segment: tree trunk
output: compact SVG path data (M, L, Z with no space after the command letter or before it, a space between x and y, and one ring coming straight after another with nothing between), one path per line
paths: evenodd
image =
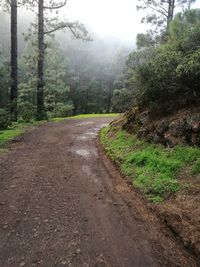
M46 117L45 113L44 104L44 9L43 4L44 6L44 0L39 0L38 5L38 72L37 91L37 119L40 120L45 118Z
M168 2L169 4L168 5L168 9L167 24L167 29L169 29L170 22L173 20L174 12L175 4L175 0L169 0Z
M108 93L107 108L107 113L110 113L111 109L111 105L112 95L113 94L112 89L113 91L112 87L113 83L113 79L110 78L108 84L108 91L109 89Z
M17 53L18 55L17 46L17 0L11 0L11 79L10 98L10 111L12 120L17 121L17 105L18 87L18 70Z

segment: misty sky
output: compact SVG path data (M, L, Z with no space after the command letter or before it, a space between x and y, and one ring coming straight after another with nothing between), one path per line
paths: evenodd
M99 35L103 38L108 37L115 37L123 41L131 43L135 43L136 34L140 32L145 32L146 28L145 24L141 24L141 19L143 16L142 11L138 12L136 8L138 1L136 0L68 0L65 12L66 17L72 20L78 20L84 23L90 27L95 33ZM196 4L192 7L196 7L200 6L200 0L197 0Z
M66 17L72 20L78 20L84 23L90 27L94 32L102 37L117 37L123 41L134 42L136 34L139 32L145 31L145 26L140 23L142 16L140 12L137 12L136 8L137 0L68 0L67 5L65 12Z

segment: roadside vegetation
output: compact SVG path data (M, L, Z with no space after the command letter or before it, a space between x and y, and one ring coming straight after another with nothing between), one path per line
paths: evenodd
M171 194L175 193L182 188L189 185L189 182L179 180L179 173L185 169L189 170L189 175L191 176L196 174L200 174L200 150L197 148L177 146L173 148L167 148L163 146L153 144L140 140L134 135L130 134L123 130L108 126L110 127L103 128L100 133L100 139L108 155L119 167L123 175L127 176L132 180L133 185L143 190L147 197L147 198L157 202L161 202Z
M106 113L104 114L82 114L66 117L64 117L52 118L51 121L56 122L62 121L68 119L87 119L91 118L106 117L116 117L120 115L120 113Z
M5 129L4 130L0 130L0 148L5 147L6 144L10 141L14 139L22 134L28 129L31 127L37 126L42 124L48 122L47 120L42 120L44 121L39 121L23 122L13 123ZM57 118L53 118L48 121L56 122L60 122L69 119L81 119L105 117L116 117L120 115L117 113L109 113L107 114L82 114L74 116L65 117Z
M4 130L0 130L0 148L4 148L6 144L16 138L22 134L28 129L31 127L37 126L47 121L31 121L33 122L23 123L25 122L13 123L5 129Z

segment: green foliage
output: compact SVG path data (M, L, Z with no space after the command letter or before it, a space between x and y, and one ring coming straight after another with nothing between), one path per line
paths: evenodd
M7 110L3 109L0 108L0 130L6 129L10 124L11 123L10 116Z
M44 102L45 106L44 111L51 118L61 113L64 117L67 112L70 116L69 104L74 105L73 114L104 113L112 112L112 105L111 101L113 94L113 89L116 88L113 83L121 73L126 58L130 50L125 46L105 43L100 40L96 40L96 42L87 43L76 40L70 40L68 33L62 34L58 33L55 37L54 34L49 35L45 35L44 72ZM37 77L38 45L36 23L35 19L28 30L30 18L26 19L23 24L19 25L19 36L18 71L19 75L18 106L18 120L27 122L36 119L37 92ZM10 67L10 62L9 58L10 50L9 24L10 14L1 12L0 39L0 108L9 109ZM70 25L70 31L76 28L75 36L79 37L82 32L83 39L87 39L87 34L82 24L75 22ZM46 23L45 32L50 27L56 26L57 22L51 19L44 22ZM19 13L19 23L22 18ZM22 38L20 38L22 32L24 33ZM61 24L62 27L69 25ZM65 109L64 113L61 111Z
M125 73L125 83L128 90L132 89L133 93L134 103L142 109L149 109L151 114L162 115L166 115L178 109L192 105L198 105L200 98L200 28L200 9L188 10L184 13L180 13L176 15L169 28L169 32L165 43L155 46L151 45L148 35L139 35L138 44L139 48L143 47L144 48L130 54L129 58L126 64Z
M56 41L50 40L48 46L46 50L46 63L45 80L46 78L45 87L45 105L48 113L50 117L57 116L65 116L72 111L73 107L69 104L68 105L70 87L66 84L65 79L66 73L68 73L69 66L64 60L61 51L58 49ZM57 114L60 113L60 115Z
M26 83L21 83L19 86L18 106L18 119L21 121L28 122L32 120L36 117L36 92L34 89L34 85L36 85L36 81L30 80L32 81L30 81Z
M72 115L73 111L74 108L72 104L57 103L56 107L54 109L52 114L51 115L51 116L56 117L67 117L71 115Z
M32 102L26 101L19 101L18 107L19 117L18 116L19 121L29 122L35 119L33 118L36 118L36 106L31 103Z
M7 57L4 54L2 50L1 52L1 43L0 46L0 108L7 108L9 101L9 85L10 79L9 72L10 68Z
M169 45L164 45L158 48L154 56L150 61L145 63L140 66L136 67L136 76L135 83L137 95L137 101L141 106L145 106L150 108L152 112L169 112L173 110L178 103L173 101L176 97L176 101L180 98L182 98L183 89L182 85L177 77L176 69L181 62L182 57L182 53L178 51L174 51Z
M116 89L113 91L112 104L112 111L117 112L125 112L131 105L132 97L131 93L128 89L124 88L120 89Z
M19 128L15 128L2 131L0 131L0 147L2 147L10 141L16 137L23 133L23 131L21 127Z
M144 190L148 197L156 202L160 202L161 199L165 197L167 193L176 193L180 188L180 184L177 177L179 172L188 165L192 169L191 176L193 172L200 173L200 166L199 162L200 154L200 149L188 147L176 147L171 149L167 149L161 146L149 144L149 143L139 140L134 136L124 131L108 127L101 129L100 138L108 154L114 161L118 163L123 174L129 176L132 180L134 185Z
M45 115L47 113L49 117L66 116L71 115L73 108L72 104L68 104L69 100L69 86L66 84L65 79L66 74L68 71L68 65L64 61L61 53L57 46L57 44L51 37L47 41L45 69L45 88L44 92L45 96ZM19 88L18 106L19 112L19 120L27 122L34 120L36 117L36 105L37 71L37 55L35 47L35 37L31 37L33 38L28 39L27 47L24 51L23 56L20 62L21 70L23 74L23 82L20 83Z
M195 174L199 174L200 172L200 159L198 159L194 165L192 169L193 173Z
M141 34L137 34L137 42L136 40L137 49L145 48L154 46L155 44L155 40L154 40L152 35L149 33L145 33L147 34L139 33Z

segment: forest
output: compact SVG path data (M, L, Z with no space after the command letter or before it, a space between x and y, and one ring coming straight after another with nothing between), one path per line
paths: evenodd
M130 50L128 47L117 43L115 39L110 42L99 39L98 36L92 39L86 29L85 26L78 22L65 22L58 18L57 10L64 8L53 2L48 9L44 7L44 20L40 34L37 23L37 0L33 3L24 2L18 3L18 9L22 10L17 21L17 11L12 9L16 8L16 2L11 6L2 2L0 33L1 37L0 42L0 71L1 75L0 86L0 92L1 96L0 103L0 124L2 129L9 125L13 121L19 121L28 122L34 120L48 119L54 117L63 117L76 114L89 113L103 113L116 112L120 111L121 107L117 108L113 102L113 94L115 87L115 81L122 71L125 60ZM10 33L10 19L12 20L13 26ZM39 33L42 44L39 44ZM26 17L23 22L23 16ZM26 16L30 16L30 20Z

